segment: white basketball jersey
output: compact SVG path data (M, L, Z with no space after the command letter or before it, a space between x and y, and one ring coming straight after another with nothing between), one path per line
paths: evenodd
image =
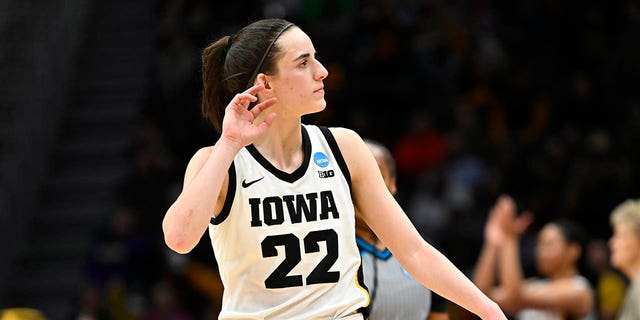
M362 284L361 260L355 240L355 228L354 209L351 196L349 172L332 134L325 128L302 125L304 156L303 164L292 173L280 171L268 162L253 145L243 148L235 158L229 172L229 188L223 209L209 224L209 233L225 289L219 319L318 319L363 318L360 314L369 303L368 291Z

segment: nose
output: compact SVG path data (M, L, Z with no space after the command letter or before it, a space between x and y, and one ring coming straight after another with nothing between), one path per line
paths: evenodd
M321 80L325 79L328 75L328 71L318 60L317 62L317 66L315 76L317 80Z

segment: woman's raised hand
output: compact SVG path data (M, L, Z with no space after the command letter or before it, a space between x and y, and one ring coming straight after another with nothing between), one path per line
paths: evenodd
M485 225L484 232L485 242L488 244L498 246L503 242L506 236L504 230L503 225L505 220L508 213L505 209L505 201L500 199L499 199L495 205L491 209L487 221Z
M505 235L509 236L520 237L526 230L533 221L534 218L532 212L526 211L518 215L517 208L514 200L508 196L504 195L499 197L498 201L496 205L502 211L500 224Z
M485 241L494 245L498 245L504 241L506 237L511 236L520 237L526 230L533 221L533 214L528 211L523 212L522 214L518 215L516 205L513 199L507 195L503 195L498 198L496 203L491 210L484 230L485 236Z
M232 143L236 144L239 149L254 142L259 137L264 134L274 121L276 115L273 113L268 114L261 122L255 122L261 113L276 103L277 99L275 97L266 100L256 105L250 110L248 108L251 103L257 101L256 94L265 89L263 84L257 84L241 93L236 94L225 109L225 114L223 119L222 128L221 139L225 139Z

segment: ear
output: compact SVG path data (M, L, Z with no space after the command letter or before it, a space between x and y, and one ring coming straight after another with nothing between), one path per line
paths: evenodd
M266 75L263 73L259 73L256 77L256 79L253 85L261 83L263 84L265 88L265 92L267 92L271 90L267 75ZM271 94L272 93L268 93L269 97Z

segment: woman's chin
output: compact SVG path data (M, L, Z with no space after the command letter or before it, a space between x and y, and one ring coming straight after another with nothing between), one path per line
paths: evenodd
M622 266L622 262L621 264L620 259L614 256L612 256L611 259L611 266L612 266L617 269L620 269Z
M317 113L323 111L326 107L326 103L323 99L322 103L320 103L315 106L308 112L308 114L312 114Z

